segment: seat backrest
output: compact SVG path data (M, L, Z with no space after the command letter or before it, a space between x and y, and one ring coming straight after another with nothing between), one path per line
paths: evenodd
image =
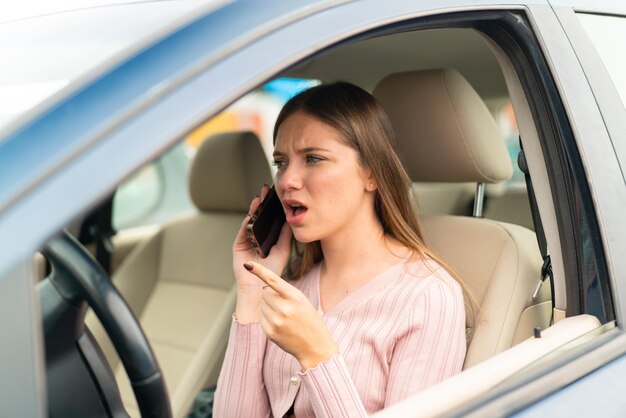
M425 242L460 274L467 294L468 316L468 348L464 368L470 367L508 348L531 335L535 326L546 327L549 323L551 305L545 288L534 300L532 296L540 276L541 258L534 233L524 227L478 218L445 215L420 217ZM457 182L496 183L508 179L512 173L512 166L497 125L481 98L460 74L450 68L393 74L380 81L373 94L384 107L389 116L397 136L397 150L414 182Z
M180 218L163 225L157 233L136 247L123 262L113 276L114 282L138 318L154 350L166 380L175 417L184 417L199 390L216 382L225 348L235 302L235 285L232 267L232 243L254 195L260 192L262 185L271 181L271 172L258 138L251 132L222 133L208 138L200 147L190 168L189 185L190 197L198 210L195 214ZM135 411L134 397L108 341L98 332L97 338L102 344L107 357L112 358L123 401L132 416Z
M459 215L466 215L471 214L476 185L472 183L450 183L444 184L440 183L414 182L412 186L414 196L416 197L417 211L422 215L444 214Z

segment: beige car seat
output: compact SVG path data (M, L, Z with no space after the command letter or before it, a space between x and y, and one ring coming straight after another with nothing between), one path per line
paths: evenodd
M521 226L479 218L462 216L433 215L420 217L425 242L460 274L470 298L471 309L468 309L468 349L464 367L468 368L501 352L532 335L534 327L547 328L551 315L550 285L544 284L534 299L533 294L539 280L542 261L535 234ZM457 182L496 183L508 179L512 173L511 163L496 123L481 98L460 74L450 68L393 74L383 79L374 90L374 94L388 113L397 135L397 149L412 180L418 182Z
M253 133L223 133L208 138L199 149L192 164L189 179L189 189L192 200L198 210L195 214L165 224L154 236L137 246L113 275L114 282L138 318L152 346L161 367L170 394L173 416L179 418L185 416L199 390L216 382L226 345L235 303L234 277L232 267L232 243L254 195L260 192L262 185L271 181L270 168L258 139ZM123 402L131 416L139 416L134 396L119 360L95 317L91 314L87 322L109 359L119 384Z

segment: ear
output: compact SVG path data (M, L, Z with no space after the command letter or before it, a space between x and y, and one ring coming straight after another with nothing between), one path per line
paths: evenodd
M373 191L377 190L378 186L376 179L374 177L372 172L370 168L366 168L364 172L364 178L365 190L369 192L373 192Z

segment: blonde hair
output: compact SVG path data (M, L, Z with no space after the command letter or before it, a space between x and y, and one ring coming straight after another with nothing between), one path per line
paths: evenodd
M339 133L345 144L357 151L361 165L370 169L378 187L375 196L375 212L386 236L395 240L410 249L420 258L434 260L444 268L462 285L460 277L449 265L425 245L419 224L412 204L411 181L394 149L394 133L390 122L382 107L373 96L359 87L346 82L320 85L304 91L290 99L281 110L274 127L274 143L279 127L288 117L297 112L304 112L335 128ZM300 245L293 240L295 254L290 263L287 273L292 278L301 277L315 264L324 259L319 241Z

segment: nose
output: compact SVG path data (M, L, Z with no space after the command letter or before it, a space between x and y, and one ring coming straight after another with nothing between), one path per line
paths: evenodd
M276 175L276 183L279 191L297 190L302 188L302 175L301 171L296 164L288 164L286 167L278 171Z

